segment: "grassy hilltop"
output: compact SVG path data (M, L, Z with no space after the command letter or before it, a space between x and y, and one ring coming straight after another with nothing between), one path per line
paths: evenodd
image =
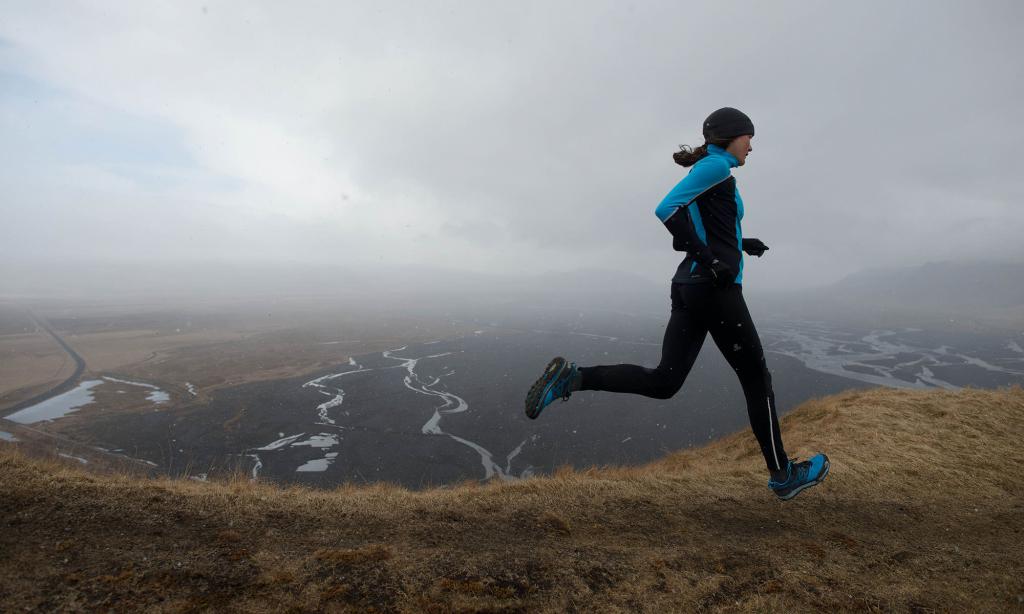
M577 611L1004 611L1024 608L1024 390L1017 386L995 390L919 391L884 389L853 391L808 401L781 419L789 454L805 458L818 450L829 453L833 469L826 482L782 503L767 490L763 462L752 433L742 432L642 467L560 471L552 477L414 492L387 485L348 487L327 491L246 482L208 483L94 474L58 461L26 457L13 446L0 444L0 600L5 611L51 610L244 611L554 612Z

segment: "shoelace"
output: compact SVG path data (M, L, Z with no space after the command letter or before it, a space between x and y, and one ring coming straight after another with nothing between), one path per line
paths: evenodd
M794 457L790 459L793 463L794 474L800 482L804 481L809 473L810 465L806 460L799 464L796 462L799 457Z
M797 464L799 457L794 456L789 458L792 468L788 474L786 479L780 482L774 482L778 484L786 484L790 482L794 476L802 479L801 470L803 470L803 474L806 475L806 468L802 467Z

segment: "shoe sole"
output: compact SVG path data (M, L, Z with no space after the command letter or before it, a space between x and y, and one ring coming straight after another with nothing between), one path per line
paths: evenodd
M538 408L539 404L547 390L547 386L551 383L555 381L567 362L563 357L554 357L545 368L542 376L536 380L530 389L527 395L525 405L525 414L531 419L536 419L540 414L543 408Z
M820 483L826 478L829 472L830 463L826 455L821 475L815 480L804 484L784 496L780 495L776 495L782 500L790 500L805 489Z

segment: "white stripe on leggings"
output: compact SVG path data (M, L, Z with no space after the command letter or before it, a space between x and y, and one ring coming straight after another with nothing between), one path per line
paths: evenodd
M777 453L774 444L774 436L772 426L772 418L770 396L767 396L766 398L768 409L768 415L769 429L771 441L773 456L776 462L776 470L781 470L780 464L778 460Z

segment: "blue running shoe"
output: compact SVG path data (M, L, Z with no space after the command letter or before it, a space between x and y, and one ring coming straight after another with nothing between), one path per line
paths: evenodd
M826 454L819 453L806 461L795 463L790 459L787 469L787 479L781 482L770 479L768 485L781 500L789 500L805 489L821 482L828 475L830 464Z
M568 363L563 357L555 357L549 362L543 374L531 387L526 398L525 413L531 419L536 419L544 408L558 398L567 401L571 395L569 384L578 371L575 363Z

